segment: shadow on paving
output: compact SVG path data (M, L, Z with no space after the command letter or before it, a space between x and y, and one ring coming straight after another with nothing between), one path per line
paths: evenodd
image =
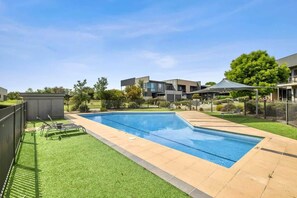
M35 133L25 133L24 137L19 149L19 152L16 159L16 163L12 170L5 192L3 197L42 197L40 190L40 186L39 175L40 170L38 168L37 150L36 135Z

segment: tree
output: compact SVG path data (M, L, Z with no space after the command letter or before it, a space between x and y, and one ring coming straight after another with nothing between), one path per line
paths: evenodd
M141 89L140 87L135 85L130 85L132 86L126 86L125 91L127 99L132 101L135 100L141 99L142 97L141 93L142 93Z
M286 82L289 76L290 72L289 68L284 64L280 65L276 62L274 57L268 55L266 51L257 50L259 51L254 51L249 54L243 54L231 62L231 69L225 72L225 76L230 80L236 82L252 86L259 86L268 87L259 90L259 94L263 96L273 92L273 88L277 83ZM251 96L252 92L243 91L239 91L234 95L240 96L247 95Z
M98 79L98 80L94 86L94 94L96 99L102 99L100 100L104 99L103 96L104 96L104 92L107 88L108 83L107 78L103 77L99 78Z
M78 83L74 85L74 93L73 97L72 97L75 104L74 110L75 109L80 109L80 111L88 111L88 109L87 102L88 102L90 98L87 92L86 91L86 86L87 82L86 79L82 82L78 80L77 82Z
M10 100L20 100L20 93L18 92L10 92L7 94L7 98Z
M216 85L216 83L211 81L210 82L206 82L205 85L207 85L211 86Z
M88 87L83 88L86 89L84 91L89 95L90 99L94 99L94 89L93 88L86 86Z
M116 109L120 108L125 98L123 91L115 89L110 89L112 90L108 90L104 91L104 97L106 101L103 103L104 107L108 109L111 108L116 108Z
M29 93L34 93L34 90L31 88L29 88L24 92Z
M49 94L52 93L56 93L60 94L67 93L68 89L63 88L62 86L58 87L56 86L54 87L46 87L43 89L37 89L37 93L45 93Z
M193 94L192 99L200 99L202 97L200 95L196 93L197 94Z

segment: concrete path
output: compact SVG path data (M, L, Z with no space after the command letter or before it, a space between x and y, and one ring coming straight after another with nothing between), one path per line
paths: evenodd
M159 171L154 168L151 171L165 179L194 197L199 197L206 194L212 197L247 197L251 198L292 197L297 197L297 141L245 126L210 116L203 113L192 111L186 111L176 113L195 126L244 134L264 137L264 139L230 168L226 168L199 158L161 145L115 129L84 118L78 115L73 114L69 116L73 122L82 125L87 129L91 131L102 140L109 143L110 146L114 145L126 155L132 156L139 161L145 162L145 167L150 170L149 165L153 167L157 167Z

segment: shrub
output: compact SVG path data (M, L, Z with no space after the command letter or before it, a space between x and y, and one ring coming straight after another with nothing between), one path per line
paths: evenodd
M135 102L129 102L128 104L128 108L131 109L139 108L139 105Z
M181 104L185 106L187 106L191 105L191 101L187 100L182 100L184 101L180 101Z
M225 96L221 95L223 96L217 96L215 97L219 100L224 99L231 99L233 97L229 96Z
M248 100L248 97L238 97L237 100L238 98L238 102L243 102Z
M213 103L215 105L221 105L223 103L219 100L214 100Z
M79 107L80 106L74 105L72 107L71 105L70 111L77 111Z
M198 94L193 94L192 97L192 99L201 99L201 96Z
M231 99L227 98L226 99L222 99L221 102L224 103L231 103L235 102Z
M101 107L100 110L102 112L106 111L108 110L104 107Z
M222 109L221 110L221 111L226 112L233 111L237 108L236 107L233 103L229 103L229 104L224 105Z
M241 113L244 109L244 106L240 104L236 106L236 109L240 111Z
M296 114L297 110L297 105L295 104L290 104L288 110L288 120L291 121L295 121L296 123L297 119L297 112Z
M89 109L88 105L84 104L81 104L79 107L79 111L82 112L88 112L89 110Z
M102 103L102 107L104 107L108 109L118 109L123 105L123 101L121 100L106 100Z
M249 114L255 114L256 112L256 103L253 101L249 102L247 102L246 105L246 112ZM261 114L262 112L262 111L260 107L261 107L259 103L258 105L258 113Z
M199 111L203 111L205 110L201 107L200 106Z
M254 103L248 102L246 104L246 112L250 114L255 114L256 110L256 105Z
M268 116L277 117L275 116L280 117L285 117L286 108L285 104L279 103L270 103L272 104L267 104L266 109L266 115Z
M221 111L221 110L223 107L224 106L220 104L216 106L216 111Z
M133 100L133 102L136 102L139 106L145 102L146 101L142 98L138 98L140 99Z
M170 102L166 101L162 101L158 102L158 104L159 107L168 108L170 106Z

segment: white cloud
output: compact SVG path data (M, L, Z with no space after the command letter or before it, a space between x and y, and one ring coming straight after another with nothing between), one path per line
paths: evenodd
M160 67L161 68L171 68L175 67L178 63L178 62L173 56L169 55L163 55L159 53L147 51L144 51L141 56L146 59L150 61L151 61L151 63Z

